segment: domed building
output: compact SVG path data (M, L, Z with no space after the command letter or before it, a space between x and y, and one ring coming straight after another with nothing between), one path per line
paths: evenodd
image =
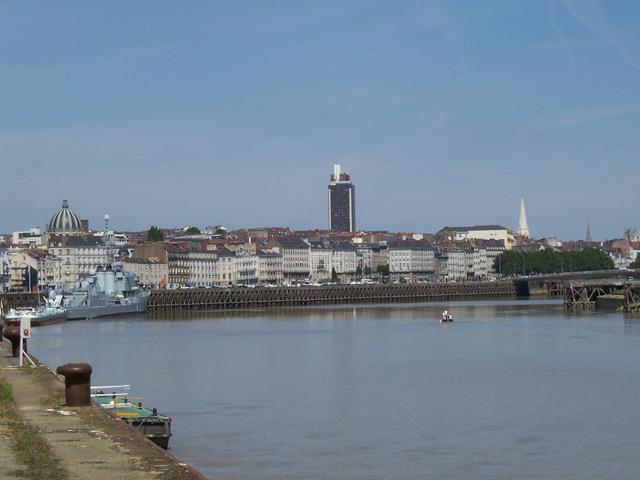
M62 209L53 215L48 225L48 251L55 257L59 259L60 271L60 284L72 285L80 279L93 274L99 266L103 266L110 262L109 250L100 238L89 234L88 229L88 223L80 218L75 212L70 209L67 200L63 200Z
M62 209L53 215L48 226L48 233L55 235L81 235L86 233L86 229L83 225L83 223L79 217L74 211L70 209L67 200L63 200Z

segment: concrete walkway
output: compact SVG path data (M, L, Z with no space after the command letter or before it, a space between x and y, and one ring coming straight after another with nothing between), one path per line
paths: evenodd
M15 457L11 448L11 444L7 437L6 427L0 424L0 479L4 479L17 478L12 474L18 469ZM0 377L1 379L1 372Z
M17 408L23 419L37 430L56 456L60 459L69 479L85 480L90 478L111 479L185 479L204 478L196 472L189 469L129 428L122 421L112 418L98 406L67 408L60 405L64 390L63 384L43 366L33 369L22 369L12 368L18 360L10 357L10 349L7 341L3 341L0 347L0 377L11 383ZM9 473L17 467L8 441L0 435L0 478L10 478Z

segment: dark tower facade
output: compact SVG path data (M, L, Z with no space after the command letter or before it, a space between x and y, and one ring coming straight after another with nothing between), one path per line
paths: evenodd
M349 174L341 169L341 165L335 164L332 176L331 174L328 195L329 229L332 230L346 232L353 232L356 230L355 209L355 186L351 183Z

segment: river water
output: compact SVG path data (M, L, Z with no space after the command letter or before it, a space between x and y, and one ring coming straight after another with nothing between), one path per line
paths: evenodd
M34 330L29 349L52 367L69 362L89 362L94 368L93 384L132 384L132 395L145 396L146 403L173 417L172 453L214 479L351 479L639 479L640 471L640 320L613 313L564 314L561 303L550 301L493 301L369 306L329 306L156 317L136 316L73 322ZM454 324L440 324L437 317L445 306L457 316Z

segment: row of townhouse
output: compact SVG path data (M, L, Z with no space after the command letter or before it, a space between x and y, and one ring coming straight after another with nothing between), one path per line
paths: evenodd
M485 248L464 248L450 247L445 249L436 249L434 267L435 265L434 278L436 281L445 282L485 279L493 277L495 273L493 266L496 250L489 250Z
M5 281L5 289L9 289L13 290L20 289L29 288L33 291L41 290L46 287L62 284L62 264L61 259L46 251L29 248L27 249L8 250L6 254L5 266L3 266L4 271L8 274L8 281Z
M381 266L389 265L389 258L387 249L378 246L362 244L354 245L348 242L337 243L332 245L323 241L311 241L307 242L295 237L271 238L266 247L281 254L283 259L283 271L284 281L288 283L303 281L319 282L331 280L337 280L345 282L352 280L357 276L368 276L378 271Z
M416 246L397 246L388 248L389 264L389 272L392 279L402 279L410 281L414 281L419 279L432 280L434 276L435 268L435 253L433 248Z
M437 281L458 281L472 279L484 279L492 277L495 272L493 266L495 258L506 248L488 241L488 246L460 248L453 247L436 249L423 245L398 245L385 248L368 245L337 244L332 246L322 242L305 242L299 238L271 239L269 246L283 256L283 274L285 282L308 280L315 282L325 281L331 279L345 281L353 279L358 271L360 275L367 276L378 271L379 267L388 265L390 275L394 280L401 279L408 281L424 280Z
M213 250L189 248L173 245L162 245L164 257L156 249L148 251L156 254L158 261L166 263L162 270L155 262L140 263L134 259L126 262L126 269L137 273L143 284L179 286L187 285L198 287L217 285L260 284L270 284L335 281L348 282L357 277L377 275L381 268L388 266L391 277L395 280L416 281L420 280L439 281L454 281L489 278L493 270L493 260L504 248L434 248L430 246L413 244L392 246L388 248L364 244L338 243L332 245L324 241L305 241L296 237L275 237L262 244L256 249L217 246Z
M308 279L313 282L319 282L331 280L336 280L347 282L354 278L359 265L356 248L349 244L342 244L334 246L330 246L321 242L310 242L309 249L309 270Z
M146 244L135 250L132 257L124 260L124 269L137 274L142 284L158 287L169 286L174 287L187 285L197 287L223 285L283 283L282 265L282 256L274 252L253 251L241 249L234 251L223 247L213 250L207 250L160 244L152 245Z
M497 247L493 245L480 248L473 247L463 248L456 247L434 248L429 246L399 245L388 248L390 277L395 280L401 279L408 281L424 280L441 282L470 280L491 278L495 273L493 266L496 257L504 250L503 246Z
M32 280L34 289L42 290L51 287L63 286L70 287L83 278L93 274L99 266L104 266L112 261L112 250L103 243L102 239L88 235L58 235L50 234L45 244L35 246L24 242L25 247L20 247L21 243L15 244L12 248L2 247L0 257L0 289L23 289L28 281L24 277L29 268L33 271L37 272Z
M60 286L70 286L82 278L95 273L97 267L109 263L110 256L102 243L90 237L86 238L77 237L53 238L48 249L24 248L3 250L1 262L2 289L23 289L29 282L29 278L25 278L29 271L34 272L31 281L33 289L41 290L49 287Z
M48 252L60 260L60 280L54 284L72 285L80 279L93 274L96 270L98 266L103 266L109 264L112 258L108 247L103 243L102 239L93 236L79 235L67 235L53 236L49 239Z

